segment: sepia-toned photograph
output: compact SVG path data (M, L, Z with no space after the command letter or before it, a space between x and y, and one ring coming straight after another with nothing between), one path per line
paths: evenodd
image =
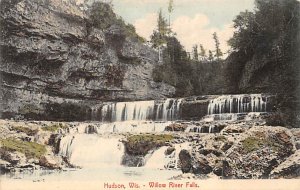
M0 190L117 190L121 189L160 190L174 189L179 190L300 190L300 0L0 0Z

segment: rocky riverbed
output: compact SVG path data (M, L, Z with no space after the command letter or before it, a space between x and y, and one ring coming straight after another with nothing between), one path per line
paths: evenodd
M177 165L166 169L172 169L176 168L181 170L183 175L175 176L171 179L180 179L191 178L200 179L213 178L240 179L283 178L299 178L300 174L300 158L299 154L300 134L300 129L289 129L281 127L266 126L264 122L258 121L214 122L216 123L178 121L166 127L165 132L141 133L136 132L132 133L128 132L124 133L106 133L96 134L101 137L106 138L118 137L125 147L121 165L129 167L143 167L147 161L146 157L152 154L161 147L166 147L165 155L171 155L178 145L185 143L189 145L179 151ZM65 168L76 167L67 158L59 154L60 144L61 138L69 134L77 133L94 134L99 132L96 130L104 124L98 123L60 122L38 121L22 121L0 120L0 140L1 144L0 151L0 168L2 173L9 173L18 171L39 170L45 169L49 170L60 170ZM199 131L193 129L213 125L215 130L210 133L207 130Z

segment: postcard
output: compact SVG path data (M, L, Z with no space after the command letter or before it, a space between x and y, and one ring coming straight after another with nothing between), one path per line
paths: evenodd
M0 190L83 190L112 190L125 189L148 190L241 190L300 190L300 57L300 2L296 0L0 0L1 49L0 54L0 186Z

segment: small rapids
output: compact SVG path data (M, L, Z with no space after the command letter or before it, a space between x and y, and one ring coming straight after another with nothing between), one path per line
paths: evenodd
M124 146L120 139L114 137L106 138L100 137L96 135L80 134L74 135L69 135L61 139L61 143L59 155L60 155L68 158L70 163L74 165L86 168L94 167L92 168L113 167L121 167L122 156L124 155Z

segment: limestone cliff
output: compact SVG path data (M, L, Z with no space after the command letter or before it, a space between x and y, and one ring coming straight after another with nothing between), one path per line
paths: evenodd
M161 83L154 82L152 78L152 70L158 62L158 53L135 39L126 35L123 28L115 25L106 30L100 30L89 26L90 19L80 7L70 1L54 0L39 0L35 1L25 0L10 0L1 2L0 20L1 24L1 92L1 111L3 119L19 115L34 119L58 119L54 112L61 111L65 113L68 120L83 120L88 119L91 105L99 104L103 101L158 99L172 96L175 91L174 87Z

